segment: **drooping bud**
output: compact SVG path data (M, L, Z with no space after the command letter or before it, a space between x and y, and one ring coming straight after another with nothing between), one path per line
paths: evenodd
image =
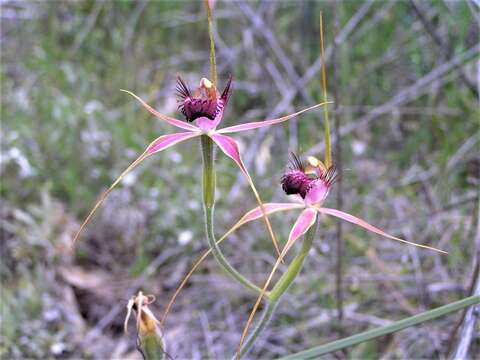
M128 322L130 318L132 310L136 312L136 326L138 342L138 347L145 359L163 359L165 356L164 346L162 336L160 329L160 323L148 306L155 301L155 297L151 295L144 296L140 290L137 295L132 297L127 304L127 313L124 324L124 331L127 333Z

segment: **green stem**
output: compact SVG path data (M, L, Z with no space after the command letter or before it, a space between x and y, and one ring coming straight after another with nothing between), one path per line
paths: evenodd
M254 344L259 335L261 334L268 324L282 296L293 282L303 266L304 260L312 246L316 231L317 224L314 224L306 233L302 246L299 252L290 264L287 270L280 278L274 287L270 292L269 300L261 317L257 323L253 331L244 343L240 352L240 357L247 354Z
M164 346L162 341L157 334L150 334L140 338L140 347L143 354L146 360L163 360L165 357Z
M321 52L320 54L322 66L321 75L321 79L323 91L323 98L324 102L328 102L327 90L326 67L324 52L323 24L323 19L322 12L320 12L320 48ZM325 165L328 169L332 165L331 154L330 128L328 113L328 104L324 108L324 117L325 147Z
M304 240L302 246L299 252L293 260L289 266L287 270L281 277L273 288L270 293L270 300L274 302L278 301L282 295L283 295L294 280L302 268L303 264L305 258L312 246L314 237L316 232L317 224L315 224L306 232Z
M396 322L392 324L367 331L342 339L335 341L281 358L281 360L294 360L318 358L319 356L336 351L367 341L411 327L422 323L448 314L462 309L466 307L480 303L480 296L471 296L460 300L422 313Z
M215 44L214 40L213 27L212 10L210 7L209 2L208 0L204 0L205 5L207 13L208 27L208 31L210 43L210 58L211 76L211 80L216 87L217 85L217 76L216 65Z
M236 270L226 259L217 243L214 232L214 227L213 223L215 199L216 176L214 162L214 145L212 140L206 135L201 135L201 143L203 158L203 199L207 237L212 253L219 264L230 276L247 288L259 293L261 292L261 289L247 279Z
M263 331L266 327L270 321L272 317L278 302L268 302L262 314L262 316L256 325L254 330L246 340L244 344L240 353L240 357L244 356L251 349L255 342L257 338Z

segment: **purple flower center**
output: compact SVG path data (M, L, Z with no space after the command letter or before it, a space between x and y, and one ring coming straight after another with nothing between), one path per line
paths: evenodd
M200 85L193 94L182 79L178 76L176 90L179 104L178 108L185 117L188 122L192 122L199 118L204 117L213 120L220 114L226 105L227 102L230 95L231 83L231 77L229 80L226 87L221 96L220 96L214 85L208 79L203 79L200 81Z
M283 189L287 195L298 194L304 199L312 189L324 189L325 193L325 197L328 193L328 191L335 181L337 177L336 167L332 166L326 171L316 167L314 174L307 174L305 171L305 167L296 155L292 153L290 162L289 169L282 177L281 182Z
M288 172L283 176L281 181L283 189L287 195L298 194L304 199L312 184L315 180L311 178L303 172L298 170Z

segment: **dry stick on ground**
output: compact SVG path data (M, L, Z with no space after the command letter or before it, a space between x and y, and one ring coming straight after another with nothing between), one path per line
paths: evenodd
M463 324L462 329L459 336L459 341L456 349L453 358L458 360L465 359L468 357L469 348L474 335L475 323L477 322L480 315L480 306L472 306L467 310L463 319ZM471 294L473 295L480 296L480 286L479 265L476 268L476 284L474 290Z
M466 359L468 356L469 347L472 340L475 324L480 314L480 306L473 306L465 310L464 315L460 323L455 328L451 336L452 340L454 339L458 329L461 325L462 327L457 345L453 355L453 359ZM475 250L474 263L476 263L472 276L472 283L470 287L470 294L480 296L480 221L479 217L480 213L480 197L477 201L476 217L477 221L475 240Z
M373 0L370 0L365 2L351 18L338 34L334 40L337 44L339 46L349 37L356 28L358 24L362 21L372 5L374 4ZM248 169L254 160L258 150L259 145L268 130L264 128L259 130L256 136L250 143L249 149L245 152L244 161ZM289 91L284 94L282 99L268 115L266 118L275 117L287 109L297 94L297 89L293 86ZM300 85L304 87L315 77L320 70L322 64L320 59L318 58L306 72L300 81ZM235 182L230 191L228 196L231 198L236 198L243 180L242 176L238 175ZM325 51L325 56L326 62L330 60L332 48L330 45Z
M417 16L434 42L440 50L445 61L452 58L453 53L451 44L447 40L443 41L441 37L437 33L434 25L424 14L421 8L421 4L416 4L415 0L410 0L411 6ZM474 96L478 97L478 93L475 85L470 82L466 76L463 70L459 65L455 68L458 72L460 80L464 83Z
M463 65L471 61L475 60L480 52L480 44L477 44L463 53L458 55L453 59L440 65L410 86L400 91L388 101L361 117L352 122L341 127L339 135L344 136L378 118L383 115L392 111L398 106L412 101L427 93L429 89L428 86L435 82L441 82L445 76L449 74L453 69L460 65ZM312 154L323 150L324 145L323 141L316 144L310 151Z

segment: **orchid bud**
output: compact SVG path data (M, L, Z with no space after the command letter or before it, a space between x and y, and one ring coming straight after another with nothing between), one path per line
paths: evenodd
M132 310L136 312L136 324L138 347L145 359L149 360L152 359L163 359L165 356L164 346L162 336L160 329L160 323L148 306L155 301L155 297L151 295L144 296L140 290L138 295L132 297L127 304L127 313L124 324L124 329L125 333L128 333L127 325L131 315Z

